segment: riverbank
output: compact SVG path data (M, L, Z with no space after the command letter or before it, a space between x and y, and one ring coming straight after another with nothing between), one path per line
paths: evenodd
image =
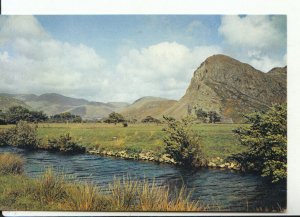
M259 175L248 173L242 173L233 170L212 168L187 169L169 164L140 161L128 160L112 157L102 157L98 155L84 154L71 155L62 153L54 153L40 150L36 151L28 151L12 147L2 147L0 152L6 152L15 153L21 156L25 159L24 173L30 177L40 177L47 168L52 168L57 174L64 173L70 182L86 182L101 186L102 190L107 189L114 179L116 177L120 179L124 177L131 177L135 180L141 181L148 180L150 184L154 181L156 186L167 186L174 191L174 189L180 189L184 183L188 192L192 192L191 200L199 201L208 206L208 211L250 211L263 211L282 210L286 205L286 186L270 185L263 180ZM13 186L14 181L10 180Z
M74 123L70 124L58 123L46 123L38 125L37 132L42 144L47 144L49 140L55 140L59 135L70 134L75 142L84 147L87 153L103 156L108 156L126 159L149 161L160 163L175 164L177 163L165 153L164 148L163 139L164 135L162 130L166 125L148 124L131 124L127 127L119 125L100 123ZM205 163L207 167L216 168L225 168L238 170L239 166L234 162L228 162L227 157L242 152L246 147L236 145L237 141L233 134L232 130L242 125L240 124L195 124L192 129L201 137L201 149L205 158ZM0 129L6 129L13 126L0 126Z
M167 154L156 154L152 152L130 153L129 153L125 150L118 151L114 151L100 150L93 149L91 150L87 150L87 153L90 154L104 156L116 157L117 158L133 160L150 161L158 163L163 163L176 165L178 163ZM219 157L215 157L217 158L206 159L207 163L206 163L205 167L214 168L220 168L236 170L240 170L240 166L235 162L233 162L227 161Z
M0 154L0 163L4 165L0 172L0 210L28 210L33 211L37 210L58 211L206 211L205 206L201 206L200 202L192 201L184 186L176 192L171 193L167 187L163 186L156 186L154 182L150 184L147 180L141 181L133 180L129 178L115 179L105 189L87 182L75 182L67 181L66 176L62 174L58 175L54 173L51 169L46 170L43 175L37 178L30 178L24 175L22 171L23 163L18 155L14 154ZM17 163L18 170L12 170L15 166L14 158ZM7 159L10 159L9 163L7 163Z

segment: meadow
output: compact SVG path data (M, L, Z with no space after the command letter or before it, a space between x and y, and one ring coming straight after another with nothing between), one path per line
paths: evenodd
M89 149L100 149L110 151L118 151L125 150L129 153L137 153L151 151L155 153L164 153L164 144L162 139L165 133L161 130L167 125L161 124L131 124L127 127L124 128L122 124L90 123L40 123L38 126L38 135L44 143L49 138L55 138L63 134L70 133L71 137L79 143ZM236 138L232 131L242 124L193 124L193 129L200 137L201 147L204 153L207 158L214 158L216 157L225 158L231 155L245 150L245 147L239 146ZM0 126L0 129L10 127L9 125L5 126Z

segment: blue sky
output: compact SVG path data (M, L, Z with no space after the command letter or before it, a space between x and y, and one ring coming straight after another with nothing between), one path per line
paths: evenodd
M146 95L150 95L178 99L183 96L195 69L210 55L222 53L247 63L265 72L276 66L286 66L286 16L248 16L160 15L113 15L109 16L99 15L95 16L0 16L0 65L1 73L0 92L30 93L41 94L47 92L55 92L75 97L80 97L97 101L126 101L131 102Z
M183 16L169 15L151 16L129 15L119 16L115 15L109 16L103 16L99 15L97 16L38 16L37 18L44 28L57 40L66 41L75 45L81 43L93 48L101 55L114 59L120 58L120 50L125 47L131 46L136 48L145 47L165 41L173 42L174 41L190 47L207 44L218 44L222 42L222 38L218 35L218 27L220 24L220 16Z

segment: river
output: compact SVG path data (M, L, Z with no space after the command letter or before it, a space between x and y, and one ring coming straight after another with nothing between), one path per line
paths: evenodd
M64 172L69 178L84 181L89 181L101 186L105 186L112 181L114 177L122 178L128 176L132 178L139 179L155 180L158 185L169 185L170 189L179 188L183 183L188 189L192 191L192 199L199 200L203 203L209 205L211 211L256 211L257 207L264 208L277 207L286 208L286 185L271 185L267 183L260 176L253 174L244 174L239 172L226 169L207 169L189 170L166 164L160 164L149 162L119 159L110 157L104 157L87 154L69 155L58 153L50 153L46 151L36 151L32 152L10 147L1 147L0 152L10 152L17 153L23 156L25 160L25 172L28 176L35 177L39 175L48 167L52 167L55 171Z

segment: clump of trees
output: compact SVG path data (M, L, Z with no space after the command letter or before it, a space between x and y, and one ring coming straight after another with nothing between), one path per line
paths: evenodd
M49 121L51 122L60 123L64 123L68 122L73 123L81 123L82 121L82 120L81 116L72 114L69 112L66 112L62 113L56 114L50 117Z
M199 120L204 123L216 123L221 121L221 116L215 111L205 111L201 108L196 108L195 110L195 114L198 120Z
M166 134L163 140L165 144L165 151L179 164L185 167L190 167L201 166L205 165L205 160L202 152L200 146L200 139L195 132L191 130L192 118L190 117L186 117L179 121L171 117L167 117L163 117L167 124L167 127L163 129Z
M162 122L160 120L155 118L151 116L148 116L140 121L143 123L154 123L158 124Z
M116 125L117 123L121 123L126 122L126 121L123 115L120 114L115 112L111 112L113 113L110 113L108 118L103 121L106 123L112 123Z
M241 127L233 131L239 139L240 144L248 147L247 151L237 155L233 156L233 159L239 162L244 170L249 170L256 171L264 177L269 178L274 183L286 180L287 174L287 108L286 104L276 104L264 112L257 112L245 116L245 117L250 125L246 127Z
M44 122L48 120L48 117L44 112L40 111L32 111L28 109L21 106L12 106L14 107L10 107L7 112L0 111L0 124L15 124L19 122L19 121L36 122Z

